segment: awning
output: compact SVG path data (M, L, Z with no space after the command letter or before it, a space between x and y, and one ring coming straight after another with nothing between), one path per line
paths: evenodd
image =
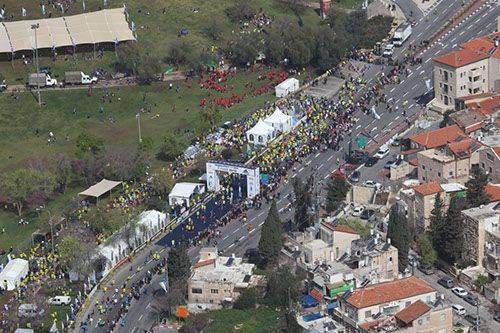
M110 191L114 188L122 183L123 182L117 181L113 181L104 179L98 183L94 185L93 185L84 191L79 193L79 195L89 196L98 198L99 197L104 194Z

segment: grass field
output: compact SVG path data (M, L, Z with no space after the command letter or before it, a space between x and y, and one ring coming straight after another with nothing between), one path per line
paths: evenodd
M147 52L163 60L167 54L168 47L172 41L178 38L182 38L202 49L208 49L214 44L204 31L207 24L214 17L221 20L226 28L226 36L237 27L237 23L229 20L224 11L234 2L230 0L206 1L202 0L108 0L109 8L121 7L125 2L130 16L129 21L134 21L137 31L138 41L143 52ZM66 70L81 70L88 72L98 68L112 72L117 57L113 51L104 52L103 56L94 58L92 47L88 47L87 52L80 52L76 56L64 55L59 55L55 62L49 57L40 57L40 66L50 66L56 76L61 77ZM35 70L33 64L25 65L21 60L0 63L0 71L4 76L9 84L20 83L25 83L27 79L27 74ZM39 18L43 15L38 1L28 0L6 0L1 3L5 4L7 15L14 14L14 20L22 20L21 8L27 8L27 19ZM263 9L269 16L280 17L294 17L293 13L279 0L255 0L257 7ZM307 9L303 15L303 19L306 24L316 24L319 20L317 13L311 9ZM64 15L79 14L83 12L82 1L78 0ZM86 11L98 10L102 4L102 0L86 0ZM47 10L52 11L52 17L63 15L60 10L48 6ZM187 28L189 32L188 36L179 37L179 31L183 28Z
M209 333L234 332L257 333L263 333L275 331L279 326L279 313L273 309L266 307L261 307L257 309L247 310L226 309L208 312L208 316L213 320L212 324L203 332Z

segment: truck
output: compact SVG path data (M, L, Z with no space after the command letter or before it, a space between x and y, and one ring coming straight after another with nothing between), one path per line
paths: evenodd
M407 23L404 23L397 28L395 32L392 40L394 45L396 46L400 46L408 39L412 32L412 28L411 24Z
M65 72L65 84L80 84L85 85L92 84L97 82L97 77L91 77L80 71L71 71L69 72Z
M53 87L57 86L57 80L52 78L49 74L42 73L36 74L38 73L34 73L29 75L28 86L31 87L38 87L36 86L45 87Z

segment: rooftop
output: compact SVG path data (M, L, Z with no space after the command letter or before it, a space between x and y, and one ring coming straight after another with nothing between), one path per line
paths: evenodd
M486 193L490 198L491 202L495 202L500 201L500 184L487 184L485 188Z
M434 182L424 183L413 187L413 190L423 196L433 195L434 194L443 192L443 188L441 186L439 182L435 181Z
M498 203L494 202L486 205L483 205L465 210L462 211L462 215L463 214L475 220L479 220L488 218L496 216L500 216L499 208L497 207Z
M428 149L440 147L452 142L456 141L460 137L466 137L457 124L431 131L424 132L414 136L409 139Z
M424 156L431 159L444 163L452 162L455 161L455 156L451 154L448 154L445 150L439 149L428 149L418 153L418 155Z
M359 309L395 301L401 300L420 295L436 292L436 290L424 281L416 277L413 276L393 281L376 284L355 290L352 295L348 297L346 301L353 306Z
M340 225L334 225L328 222L323 221L322 224L323 225L327 228L333 231L338 232L354 234L358 235L358 233L352 228L346 225L338 224Z
M216 282L224 282L238 284L248 284L252 275L252 272L255 264L243 263L242 258L218 256L216 258L200 261L193 266L193 272L190 279L193 281Z
M500 111L500 93L497 94L486 98L476 102L476 101L468 103L466 102L467 106L472 110L484 116L488 116L498 111Z
M406 325L412 322L426 313L430 310L431 310L431 307L422 301L418 300L395 314L395 317Z
M472 138L468 137L451 143L448 145L450 149L451 152L458 158L465 158L470 157L471 154L479 149L482 145L480 142Z
M490 58L491 57L500 58L500 48L495 45L495 39L500 33L494 33L494 34L483 36L469 41L460 45L460 49L433 59L436 62L444 64L456 68L471 64L481 60Z
M472 109L465 109L451 114L450 117L455 123L467 133L469 133L481 128L483 125L483 121L487 118L483 114L476 111Z

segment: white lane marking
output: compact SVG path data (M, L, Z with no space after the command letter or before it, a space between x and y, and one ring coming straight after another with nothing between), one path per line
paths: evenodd
M393 122L392 121L387 124L388 127L392 125Z
M232 234L236 234L238 232L239 228L235 229L232 233Z
M418 84L415 84L412 88L413 91L416 87L417 89Z
M377 130L377 127L375 127L369 132Z
M229 245L227 249L233 248L232 247L236 244L233 243Z
M305 165L308 166L310 165L312 161L310 160L308 161L307 161Z
M378 133L374 135L374 138L377 138L379 135L379 133Z
M399 115L395 117L395 120L399 119L401 117Z
M259 227L263 225L265 221L261 221L263 222L259 223Z
M283 211L285 207L283 207L279 209L279 212L282 212Z
M141 321L143 317L143 314L141 314L138 319L138 321Z
M326 160L329 161L333 158L333 155L332 155Z
M425 62L426 63L430 61L431 60L430 56Z
M390 90L391 94L395 89L395 87L394 87Z
M262 212L258 214L258 217L262 216L264 213L265 212Z
M303 171L304 169L304 167L301 167L298 171L299 173Z
M359 125L354 129L357 130L362 127L361 126L361 125Z
M226 235L222 240L224 241L225 240L230 236L228 235Z
M418 70L421 68L421 65L420 65L415 69Z
M403 96L404 98L407 94L408 95L409 92L408 91L404 93Z
M322 168L324 165L322 162L318 168L318 170Z
M415 105L413 102L409 107L409 109L412 109Z
M320 154L319 151L315 156L316 159Z
M242 241L245 237L244 235L242 236L238 239L238 241Z
M250 230L249 234L253 233L255 230L256 229L251 229L253 230Z

